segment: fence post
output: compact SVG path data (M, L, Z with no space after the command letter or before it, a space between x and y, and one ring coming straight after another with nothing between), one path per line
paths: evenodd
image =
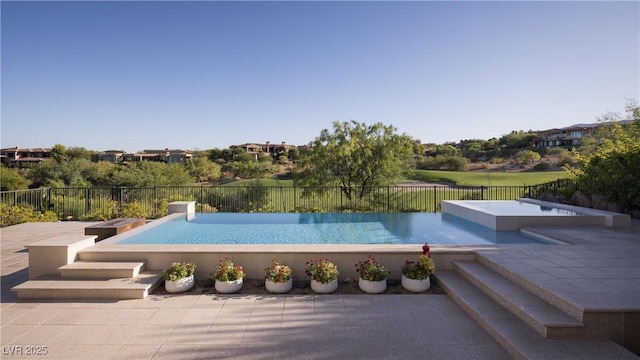
M390 210L390 186L387 186L387 212L391 211ZM397 188L396 189L397 191Z
M484 200L484 191L485 187L483 186L480 187L481 193L480 200Z
M433 211L434 213L437 212L437 201L436 196L437 198L437 192L436 187L437 186L433 185Z
M90 213L91 213L91 207L90 194L90 189L87 187L85 187L85 216Z

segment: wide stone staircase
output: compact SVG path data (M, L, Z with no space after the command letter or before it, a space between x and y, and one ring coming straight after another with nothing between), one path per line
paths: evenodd
M621 346L620 330L611 324L607 314L591 313L559 297L509 270L507 266L503 266L498 262L484 257L479 252L475 261L452 261L453 270L438 270L435 276L438 283L452 299L483 327L512 357L519 359L638 359L638 356Z
M112 299L142 299L149 295L162 281L162 272L145 270L145 262L107 262L78 261L58 267L59 275L43 275L19 285L11 289L17 292L18 298L89 298Z

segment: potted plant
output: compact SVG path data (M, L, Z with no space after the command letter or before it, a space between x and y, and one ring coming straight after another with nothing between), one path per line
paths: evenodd
M218 293L233 293L239 291L242 287L245 274L242 267L234 264L228 257L219 261L215 271L210 274L215 280L215 288Z
M285 293L291 290L293 285L292 274L292 270L289 266L285 265L279 260L274 259L273 264L269 267L265 269L266 274L265 279L265 286L268 291L272 293Z
M414 292L422 292L427 291L430 287L430 275L435 272L435 265L431 257L429 244L425 243L423 247L423 251L418 260L419 261L406 261L404 266L402 268L402 275L401 284L406 290Z
M309 276L312 290L317 293L331 293L337 290L338 286L338 281L339 271L336 265L328 259L312 259L306 263L305 273Z
M367 293L381 293L386 290L387 284L386 280L389 272L387 270L384 266L378 263L373 255L369 255L367 260L356 263L355 266L359 275L358 285L361 290Z
M196 267L196 264L192 262L178 262L172 261L171 266L163 272L163 276L165 283L165 290L170 293L177 293L190 290L194 285L194 275Z

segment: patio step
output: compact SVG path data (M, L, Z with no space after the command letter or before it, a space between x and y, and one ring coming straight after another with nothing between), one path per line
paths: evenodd
M453 261L454 270L464 278L492 299L517 317L543 336L549 338L568 338L585 337L584 324L580 321L567 314L497 273L474 261Z
M132 278L96 279L70 279L52 276L46 276L23 283L12 288L17 294L19 298L90 298L113 299L142 299L149 295L162 281L162 271L145 271Z
M478 251L476 254L477 258L477 262L481 264L512 282L518 284L523 288L550 304L580 321L584 320L584 309L566 300L538 285L530 281L524 276L519 274L517 270L510 269L509 267L502 265L498 259L492 259L492 253L488 252Z
M145 269L145 262L104 262L82 261L77 261L70 264L59 267L58 269L62 278L75 279L101 279L124 278L131 278L135 277Z
M451 298L455 302L478 323L512 356L517 359L623 359L639 359L636 355L611 340L602 338L594 339L551 339L545 338L504 307L492 299L482 291L453 270L438 270L435 276L438 283Z

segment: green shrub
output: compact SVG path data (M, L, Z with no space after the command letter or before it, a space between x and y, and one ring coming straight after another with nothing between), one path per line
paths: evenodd
M27 222L55 222L59 220L57 216L53 211L40 212L28 207L14 206L8 206L5 204L0 204L0 227L4 227Z

